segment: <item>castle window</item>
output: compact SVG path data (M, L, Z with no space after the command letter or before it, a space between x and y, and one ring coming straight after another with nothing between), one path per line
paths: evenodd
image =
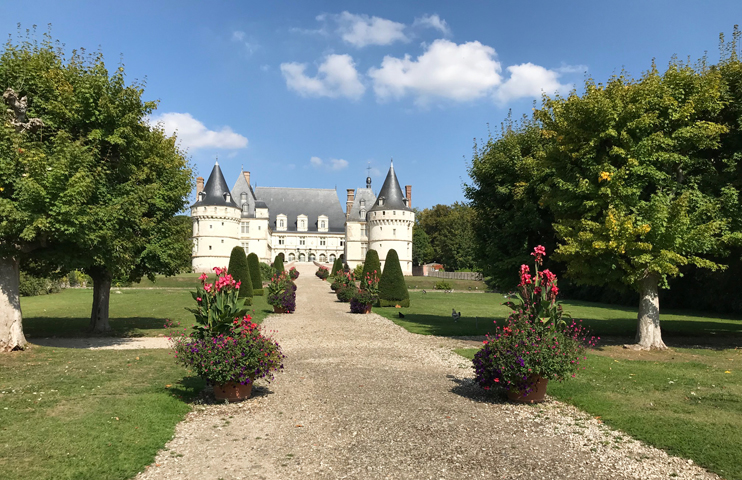
M279 237L278 240L278 244L280 245L284 245L285 243L285 239L283 237Z
M335 254L330 254L329 258L329 262L333 262L337 259L336 258Z
M384 201L385 201L384 197L380 197L379 200L379 206L383 206L384 205Z
M320 227L321 228L323 229L326 228L326 222L324 221L322 221Z
M209 228L212 229L213 227L213 225L211 224L209 224Z
M242 222L241 225L241 233L244 234L249 234L249 222Z
M340 245L341 247L344 246L344 240L340 240Z
M221 226L224 226L224 222L221 222Z
M305 245L306 243L306 237L300 237L299 241L299 245Z
M295 254L293 253L289 253L288 257L289 261L294 261L295 259Z
M325 246L326 244L326 239L323 237L321 237L320 240L320 246Z
M212 250L212 246L210 244L209 246L209 250Z
M364 208L363 207L360 211L360 216L361 218L365 218L366 212Z
M387 214L385 213L387 212L383 211L383 215Z
M249 252L249 242L242 242L241 245L247 255Z
M397 233L396 229L397 228L393 229L393 236L397 237L396 236L396 231Z
M285 227L285 223L283 219L279 220L279 226L280 228L284 228Z
M259 232L261 230L261 226L259 224L258 229Z
M221 243L223 244L224 243L224 239L221 239Z

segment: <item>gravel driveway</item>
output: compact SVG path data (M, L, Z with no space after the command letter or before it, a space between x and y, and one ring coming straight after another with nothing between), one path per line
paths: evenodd
M337 302L328 285L313 276L315 266L299 266L297 310L293 315L270 315L263 324L279 340L287 357L284 370L273 383L254 388L254 398L240 404L197 406L177 428L175 436L139 478L144 479L468 479L616 479L719 478L683 459L675 458L610 429L580 411L553 400L536 406L506 404L495 394L485 394L472 383L470 362L450 352L457 340L411 334L378 315L350 315L348 305Z

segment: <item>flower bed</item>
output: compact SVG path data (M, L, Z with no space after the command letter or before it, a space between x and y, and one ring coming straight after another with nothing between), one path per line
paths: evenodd
M272 277L267 287L268 294L267 299L267 303L287 313L292 313L296 308L296 286L285 271L276 274Z

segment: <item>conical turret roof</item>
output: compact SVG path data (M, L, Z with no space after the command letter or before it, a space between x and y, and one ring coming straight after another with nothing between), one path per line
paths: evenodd
M201 206L221 206L239 208L232 198L231 194L221 170L218 162L216 162L204 187L202 200L199 197L192 207Z
M386 210L402 210L411 211L411 209L406 206L404 196L393 167L393 162L392 162L388 173L374 205L369 211Z

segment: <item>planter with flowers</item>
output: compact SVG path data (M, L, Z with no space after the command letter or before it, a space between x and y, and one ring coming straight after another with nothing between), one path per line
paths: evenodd
M350 301L351 313L370 313L372 306L378 302L378 289L379 279L374 272L373 274L367 272L365 279L361 280L360 287L353 295Z
M316 272L315 275L319 278L324 281L325 280L329 277L329 270L328 268L324 266L320 266Z
M296 308L296 286L285 271L276 274L272 277L267 287L268 294L267 298L267 302L274 307L274 313L292 313Z
M184 330L170 336L171 345L175 351L175 359L187 368L191 369L213 386L216 400L242 400L250 397L253 383L258 378L272 379L274 372L283 368L283 355L276 341L262 334L259 326L251 321L251 317L245 314L244 301L238 298L239 285L225 269L215 268L217 278L214 283L207 283L206 273L200 277L202 284L193 295L198 308L188 310L194 313L197 322L189 334Z
M339 286L336 288L335 292L338 299L342 302L350 302L355 293L357 288L350 274L344 273L335 277L337 282L339 282Z
M488 335L483 347L475 356L473 362L476 380L480 386L488 390L494 387L501 387L507 390L509 399L513 401L533 403L543 401L548 380L561 381L575 375L586 358L586 349L595 345L596 338L591 336L581 325L564 314L561 304L555 300L558 294L557 277L547 269L542 271L538 270L546 254L543 246L537 246L532 254L535 258L535 270L532 276L528 265L521 265L519 292L510 296L510 300L504 304L513 310L503 326L496 326L494 334Z
M289 276L292 281L296 280L299 276L299 272L298 271L295 267L291 267L289 271Z

